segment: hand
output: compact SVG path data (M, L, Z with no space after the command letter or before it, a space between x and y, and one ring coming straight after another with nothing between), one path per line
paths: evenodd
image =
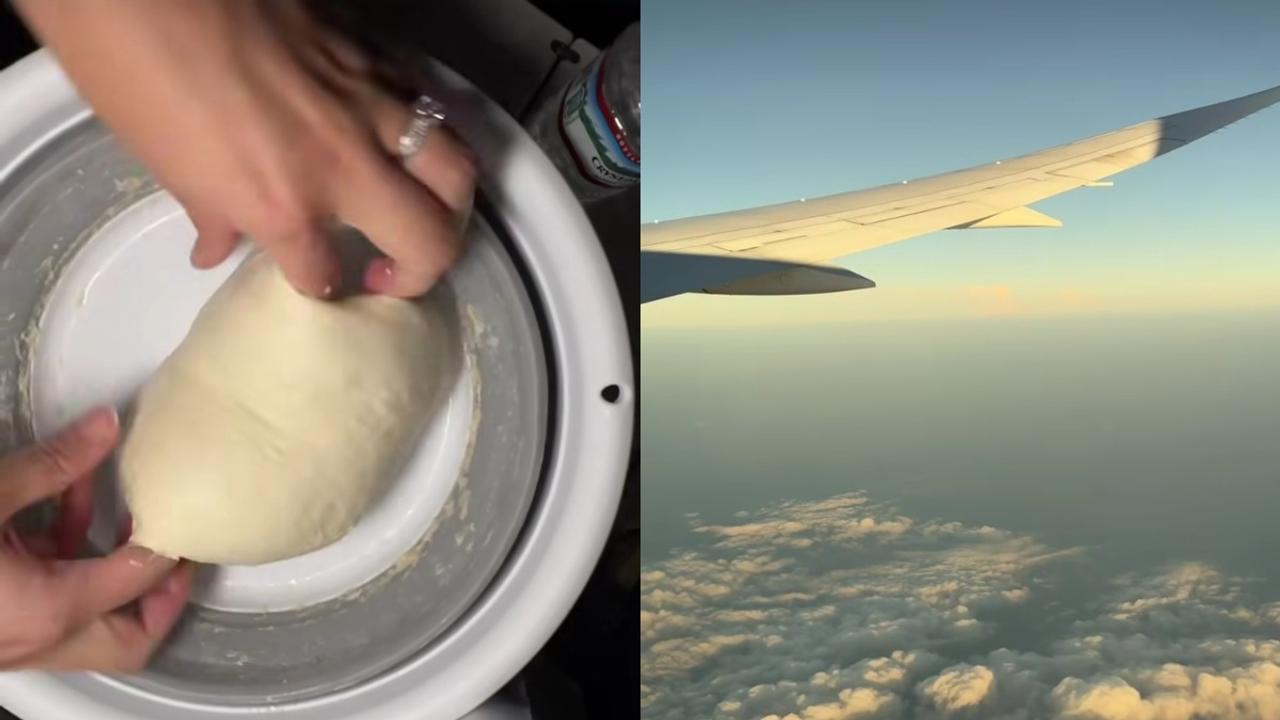
M0 548L0 669L29 668L139 672L180 615L191 588L192 565L164 558L140 547L125 545L103 558L71 560L84 540L91 509L93 470L109 455L120 433L115 412L109 409L89 413L48 443L26 447L0 460L0 522L5 527ZM50 535L22 536L8 523L19 510L42 499L64 495L55 529ZM136 600L136 608L125 607Z
M299 292L325 298L339 291L340 268L325 231L335 220L358 228L389 257L372 261L363 273L366 290L406 297L424 293L461 253L463 227L471 208L476 174L468 150L445 126L432 129L422 150L403 164L394 155L399 136L410 122L409 106L378 87L367 57L311 20L297 0L18 0L17 6L37 34L47 44L100 118L184 206L199 232L191 262L204 269L223 262L244 232L266 249Z

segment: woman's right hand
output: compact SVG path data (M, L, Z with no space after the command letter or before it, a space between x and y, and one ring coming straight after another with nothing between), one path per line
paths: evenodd
M291 283L302 293L324 298L338 292L341 273L325 230L336 220L357 227L388 256L371 262L364 272L365 289L402 297L424 293L461 254L463 226L470 212L476 173L468 149L444 126L433 127L422 150L402 163L396 154L397 140L410 122L409 107L380 88L364 55L311 20L297 0L17 0L18 8L38 36L50 47L82 94L102 120L184 206L199 232L191 261L200 268L216 266L232 252L241 233L253 238L276 260Z

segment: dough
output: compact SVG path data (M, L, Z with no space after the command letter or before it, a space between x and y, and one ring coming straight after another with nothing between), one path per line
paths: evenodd
M347 532L401 464L430 407L443 362L435 337L440 326L415 303L381 296L359 296L332 303L311 299L296 293L268 257L257 253L242 264L201 310L184 340L161 366L142 391L120 455L120 475L134 524L132 541L164 555L220 564L259 564L303 554L334 542Z

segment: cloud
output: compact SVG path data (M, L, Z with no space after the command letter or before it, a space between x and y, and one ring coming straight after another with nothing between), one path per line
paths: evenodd
M887 657L872 658L854 666L857 678L869 685L893 689L904 689L917 663L934 664L934 660L922 658L920 653L910 653L902 651L894 651Z
M784 717L772 713L761 720L852 720L856 719L869 720L897 717L900 712L900 701L895 695L866 688L841 691L835 701L805 707L797 712L787 713Z
M1163 573L1145 578L1126 575L1116 578L1112 583L1117 589L1114 598L1097 624L1102 628L1138 629L1157 634L1190 629L1215 632L1228 631L1246 631L1267 627L1280 630L1280 603L1248 604L1250 581L1245 578L1227 577L1206 564L1190 562L1175 565Z
M653 660L647 668L647 674L656 679L680 674L703 665L723 651L739 647L754 640L749 635L714 635L703 639L688 637L682 637L660 641L651 646Z
M642 639L654 641L675 635L680 635L694 627L695 623L692 618L664 609L654 611L642 610L640 614L640 630Z
M847 720L855 718L871 718L897 714L899 700L896 695L871 688L841 689L835 701L807 706L799 714L800 720Z
M1043 718L1184 720L1280 718L1280 602L1258 596L1260 582L1227 575L1204 563L1182 563L1108 579L1095 577L1088 552L1080 548L1052 548L1030 537L987 526L909 517L858 492L812 502L789 501L738 515L723 524L691 519L704 542L647 566L642 577L642 715L651 720L718 718L801 720L881 718L1029 720ZM1080 601L1064 607L1059 589L1087 581L1097 583Z
M994 682L994 675L990 669L981 665L960 664L946 669L941 673L921 683L918 693L925 703L948 715L970 710L983 704L991 690Z
M1061 717L1109 720L1193 720L1201 718L1280 718L1280 666L1263 661L1243 668L1233 668L1221 674L1197 671L1175 664L1166 664L1154 676L1159 682L1147 681L1144 693L1122 678L1114 676L1088 681L1073 677L1065 678L1052 691L1051 698Z
M788 502L770 506L730 524L698 524L695 529L710 541L702 549L683 551L644 569L641 624L645 716L654 718L723 717L898 717L911 698L910 687L950 665L933 649L982 639L990 632L979 613L1024 602L1033 570L1072 557L1023 537L988 527L912 519L857 492L813 502ZM781 540L809 540L804 548Z

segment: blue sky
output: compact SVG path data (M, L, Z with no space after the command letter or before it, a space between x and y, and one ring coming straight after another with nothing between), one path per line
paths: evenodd
M647 148L642 220L672 219L878 185L984 163L1280 84L1280 4L1258 0L1214 4L1189 0L1067 3L990 1L740 2L645 1L644 89ZM847 258L843 263L879 282L877 290L833 296L786 299L683 298L645 307L646 325L830 322L909 316L1109 312L1272 307L1280 303L1273 272L1280 264L1272 209L1280 193L1280 111L1270 110L1115 179L1116 188L1075 191L1036 206L1066 222L1062 229L938 233Z

